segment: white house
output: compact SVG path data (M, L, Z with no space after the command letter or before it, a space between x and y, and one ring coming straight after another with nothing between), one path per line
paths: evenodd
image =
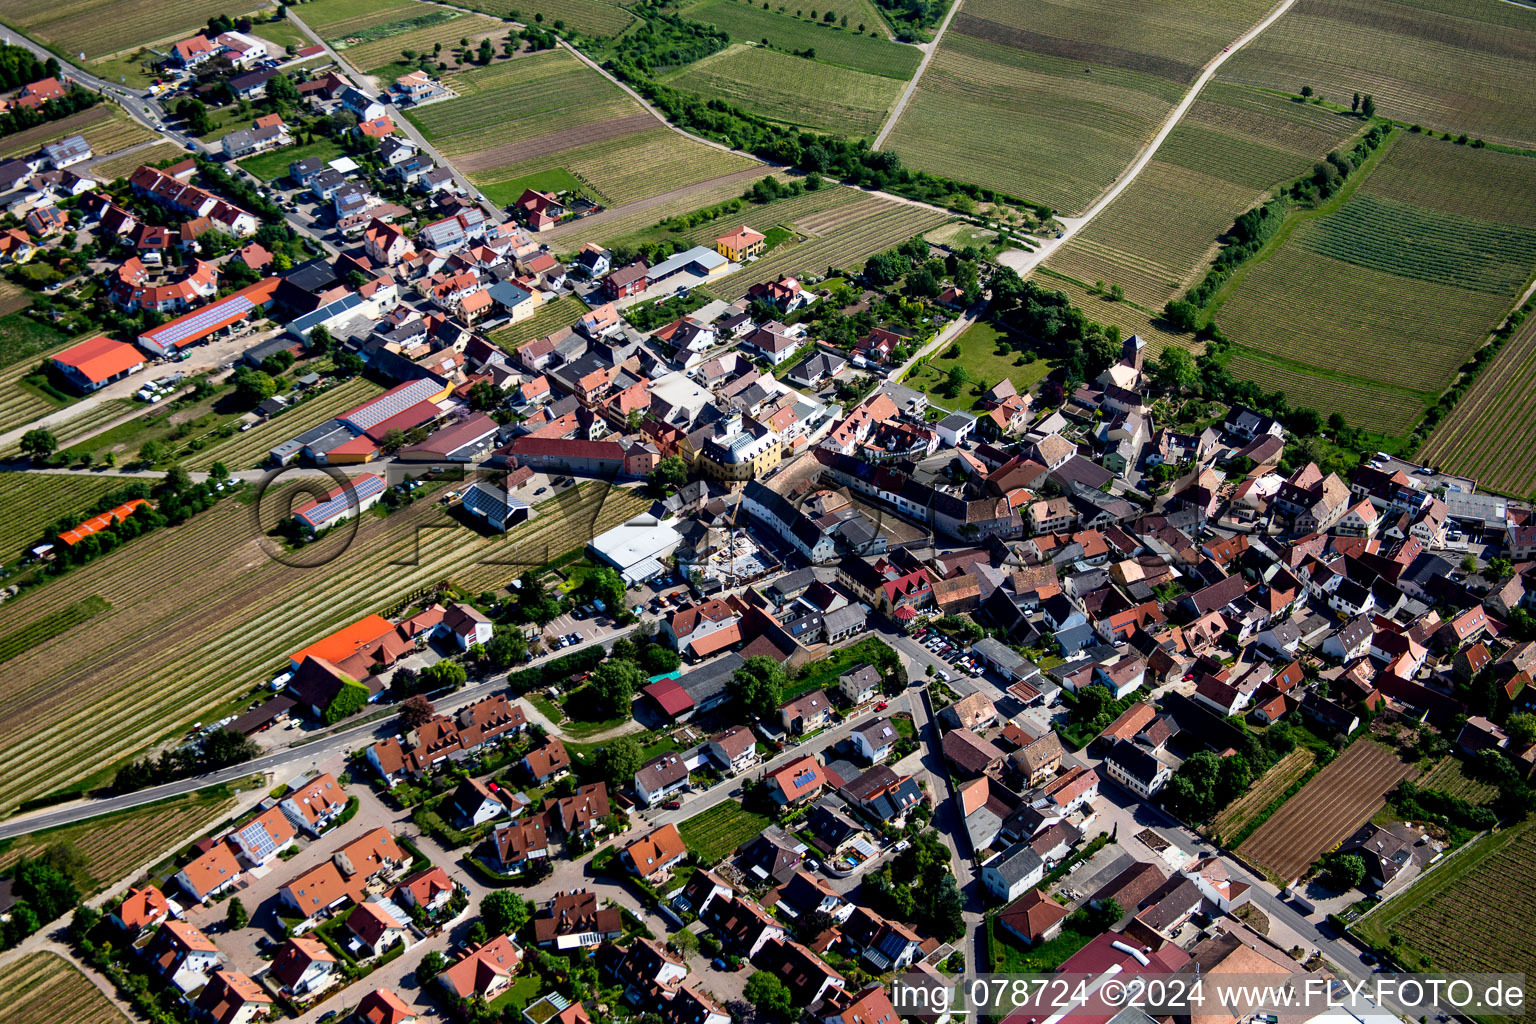
M179 920L171 920L161 927L146 946L148 961L165 978L173 983L183 992L190 992L206 984L209 974L220 966L224 958L216 946L195 926Z
M959 447L973 436L977 421L975 418L959 413L952 413L935 424L935 429L944 443L952 447Z
M306 1000L331 987L342 978L336 958L323 943L315 939L294 935L281 947L273 961L269 974L280 984L283 993Z
M674 752L669 752L652 759L636 772L633 778L636 795L645 806L651 806L686 788L689 782L689 770L683 756Z
M233 886L240 877L241 870L228 845L219 843L187 865L176 876L176 880L183 890L201 903Z
M493 626L490 619L469 605L455 603L450 605L438 629L443 635L452 635L460 650L467 650L476 644L486 644L493 636Z
M230 834L229 841L235 844L241 855L252 867L264 867L286 850L296 844L297 836L294 826L278 808L270 808Z
M333 776L328 773L315 778L286 796L279 805L282 811L297 828L317 837L344 809L347 801L340 785Z
M1173 770L1149 753L1133 743L1122 739L1118 740L1102 764L1112 779L1144 799L1154 796L1173 774Z
M755 738L749 728L737 725L712 738L706 746L707 754L730 775L738 775L757 766L760 760Z
M988 890L1005 903L1011 902L1039 884L1044 874L1044 861L1028 843L1020 842L995 857L982 867L982 880Z
M851 735L854 745L862 756L872 764L880 763L890 756L894 744L899 736L892 722L883 716L862 724L854 729Z

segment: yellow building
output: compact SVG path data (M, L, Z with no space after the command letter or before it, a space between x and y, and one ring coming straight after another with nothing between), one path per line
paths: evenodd
M714 435L705 440L693 460L693 469L705 477L730 486L761 478L781 463L783 455L783 447L778 433L759 424L747 429L738 413L721 419Z
M739 263L747 259L761 255L765 246L765 235L743 225L733 233L715 239L715 250L732 262Z

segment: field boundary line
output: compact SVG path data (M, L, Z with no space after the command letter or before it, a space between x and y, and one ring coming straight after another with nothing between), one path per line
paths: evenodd
M1042 264L1046 258L1071 239L1109 206L1149 165L1159 149L1189 110L1223 63L1250 43L1282 17L1295 4L1296 0L1282 0L1265 17L1210 60L1166 118L1156 134L1108 189L1086 210L1077 217L1057 217L1064 227L1057 237L1043 240L1039 248L1004 263L1022 277L1027 276Z
M933 39L926 47L922 59L871 145L872 149L877 151L882 148L915 91L922 77L938 50L943 37L955 15L965 0L954 0Z

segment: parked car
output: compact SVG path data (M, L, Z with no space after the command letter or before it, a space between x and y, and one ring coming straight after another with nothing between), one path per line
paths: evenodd
M874 710L878 712L885 710L888 706L888 702L882 701L876 705Z
M682 805L680 800L674 799L664 803L663 807L667 810L676 810L680 809Z

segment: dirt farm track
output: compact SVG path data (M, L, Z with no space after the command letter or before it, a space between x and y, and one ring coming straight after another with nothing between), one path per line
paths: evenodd
M1318 857L1337 846L1384 805L1386 795L1402 780L1418 774L1414 766L1402 762L1390 748L1363 737L1314 777L1243 843L1238 852L1246 859L1289 883L1300 877Z

